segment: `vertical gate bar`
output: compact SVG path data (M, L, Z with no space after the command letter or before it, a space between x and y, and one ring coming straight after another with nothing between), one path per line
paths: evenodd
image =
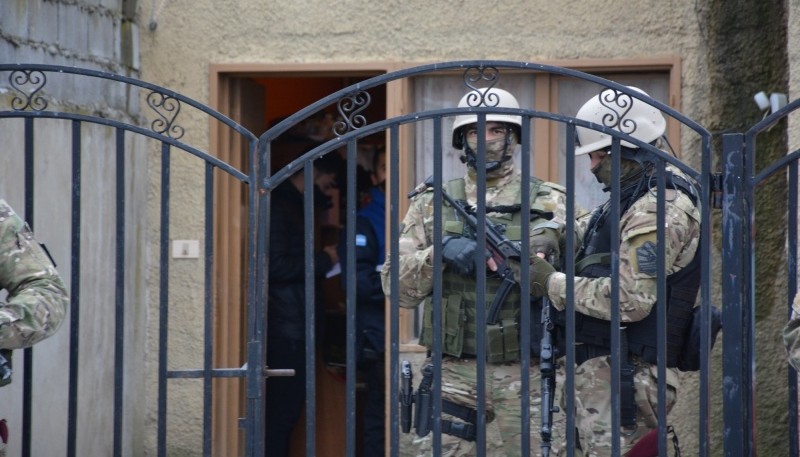
M796 159L790 163L788 169L788 194L789 198L788 207L788 215L787 238L788 243L787 268L787 289L788 318L792 318L792 303L797 291L797 255L798 233L798 163ZM790 364L788 368L789 404L789 434L790 440L789 445L790 455L796 455L800 454L798 446L798 423L797 372Z
M308 160L304 165L304 226L306 237L306 241L304 254L305 258L305 312L306 324L305 339L306 345L305 349L306 359L305 377L306 387L306 432L305 436L307 457L312 457L316 456L315 447L315 426L316 422L315 411L316 400L315 393L316 386L315 379L315 339L316 323L315 302L316 298L315 289L315 273L314 248L315 244L314 229L314 175L313 160Z
M667 377L666 368L667 310L666 283L666 232L665 228L666 220L666 179L665 164L664 160L658 160L657 167L657 208L656 212L657 228L656 232L657 246L656 258L658 259L656 268L657 288L656 309L649 312L656 312L657 342L656 348L657 352L657 377L658 381L657 398L658 455L667 456L666 443L666 425L667 421L666 398L666 383ZM681 192L675 188L676 193Z
M701 322L702 326L701 333L700 408L698 421L699 439L699 457L708 457L710 450L709 436L710 432L710 366L711 344L711 292L712 242L711 231L713 223L711 217L711 210L713 190L711 183L712 176L711 149L711 136L704 136L702 140L702 171L700 177L701 236L699 250L695 255L703 255L701 265Z
M485 456L487 447L486 436L486 397L487 393L486 378L486 336L485 331L476 331L476 347L477 413L477 451L479 457ZM477 168L477 206L476 217L479 222L486 221L486 114L479 112L477 120L478 137ZM476 304L486 304L486 273L485 260L475 255L476 269ZM476 305L476 329L484 329L486 325L486 306ZM486 251L486 224L478 223L476 237L479 242L479 247Z
M434 165L433 169L434 181L434 197L433 202L434 214L433 237L434 244L433 269L434 273L433 296L431 303L433 307L432 319L433 339L432 363L434 367L433 380L433 404L432 408L433 420L433 441L432 449L434 455L441 455L441 423L442 401L441 390L443 334L442 292L443 288L442 275L442 260L441 251L443 232L442 176L443 172L442 149L442 118L437 116L434 120L434 133L433 137L434 147Z
M530 144L531 140L530 117L524 117L520 136L521 150L521 229L522 234L520 245L521 254L520 273L520 278L516 278L520 288L521 314L520 351L520 365L521 383L520 394L521 422L521 448L523 457L529 457L531 448L530 409L530 376L531 344L530 345L532 319L530 306L524 306L525 303L530 303L530 281L521 280L530 276L530 207L531 154ZM544 406L542 402L540 409L545 415ZM550 394L555 395L555 391Z
M251 165L249 186L250 198L248 225L248 253L247 339L246 416L244 423L245 449L245 457L263 457L266 404L266 333L267 321L269 262L268 248L270 240L270 208L272 197L272 192L262 188L265 179L271 175L271 142L250 141L249 150Z
M72 127L72 160L71 231L71 250L70 307L70 325L68 410L67 456L72 457L76 456L78 393L80 302L80 278L81 240L81 194L82 190L81 167L81 123L73 120Z
M347 254L345 267L348 280L346 284L346 384L345 388L346 406L346 432L345 455L349 457L355 457L355 432L356 428L355 417L355 392L356 370L355 336L356 332L355 321L357 311L356 304L355 234L356 204L356 151L357 145L355 139L347 142L347 153L346 172L347 176L346 195L346 209L347 213L346 222L346 250Z
M611 403L612 419L611 423L612 449L612 456L620 456L621 392L621 369L622 357L628 355L621 352L622 329L620 325L619 292L619 253L620 235L619 230L621 213L620 204L621 184L620 180L621 172L621 152L620 143L618 137L612 137L612 168L610 206L609 218L611 222L610 236L611 274L610 323L611 329L610 333L611 353Z
M33 231L34 228L34 127L33 118L25 118L25 133L24 182L24 218ZM23 352L23 369L22 434L22 453L24 457L30 457L31 437L32 389L32 348L25 348Z
M212 386L213 328L213 267L214 209L213 205L214 199L214 166L206 161L205 168L205 219L204 242L204 345L203 368L203 456L210 456L212 448Z
M158 363L157 436L157 455L163 457L167 455L166 441L167 387L168 302L169 264L169 205L170 183L170 145L162 141L161 154L161 184L160 207L160 233L159 260L160 264L159 273L159 338Z
M568 431L575 430L575 421L574 414L575 408L574 389L575 363L575 330L574 299L575 255L565 255L566 289L566 375L563 394L566 399L566 409L565 413L567 418L565 430L567 457L575 457L575 434ZM575 247L575 145L576 132L574 124L568 123L566 133L566 225L565 229L566 243L566 252L571 254L576 252Z
M389 431L390 435L389 445L390 457L399 457L399 391L398 387L399 377L399 312L397 288L399 224L399 165L399 132L397 124L390 127L389 176L389 239L391 283L389 297L389 325L390 343L389 366L390 375L389 390L390 395L389 404Z
M125 131L120 128L116 128L116 180L115 185L116 217L115 264L115 321L114 376L113 439L113 455L117 456L122 455L122 441L124 377L125 306L124 297L125 259L125 221L125 163L124 159L125 149Z
M751 322L746 295L749 291L747 274L744 260L749 252L748 246L749 216L746 211L746 200L751 198L749 182L744 173L744 160L745 147L742 134L724 134L722 138L723 153L722 264L722 294L726 309L723 315L723 403L723 421L724 455L728 457L751 456L753 439L752 419L753 385L751 342L748 332Z

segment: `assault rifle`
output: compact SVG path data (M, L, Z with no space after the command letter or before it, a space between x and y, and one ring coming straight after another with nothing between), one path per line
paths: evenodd
M495 295L487 316L487 324L492 325L497 324L500 307L513 287L517 282L508 261L510 259L520 259L521 255L520 246L507 238L499 228L486 219L485 223L486 245L491 257L497 265L497 273L502 281ZM468 225L473 236L477 235L478 223L473 210L469 209L466 201L457 201L442 189L442 195L446 202L455 209ZM407 195L411 198L421 192L433 187L433 177L430 176Z
M560 409L554 405L556 383L555 372L555 349L553 345L553 334L554 324L550 316L550 303L544 296L541 321L543 329L542 338L540 344L540 355L542 415L540 436L542 440L541 446L543 457L548 456L551 444L552 434L552 414ZM487 325L493 325L497 323L500 307L516 281L514 273L509 264L509 259L521 259L521 247L507 238L499 228L486 219L485 225L486 239L486 246L498 267L497 272L503 281L496 294L490 307L487 319ZM466 201L457 201L442 189L442 195L446 202L455 209L468 225L473 235L477 235L478 223L473 211L468 209ZM408 199L434 186L432 175L409 193Z
M555 368L555 351L553 345L553 337L552 333L554 325L550 315L551 306L547 297L542 297L542 304L541 320L542 328L542 334L540 346L541 399L541 443L542 457L547 457L550 451L552 435L552 416L554 412L558 412L559 408L554 405L554 400L556 383Z

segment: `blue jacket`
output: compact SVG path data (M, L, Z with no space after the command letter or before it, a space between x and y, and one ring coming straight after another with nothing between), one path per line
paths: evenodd
M384 352L384 324L385 296L381 285L380 270L384 262L385 254L385 195L380 189L371 188L371 202L358 212L356 222L355 256L356 270L356 315L357 339L360 344L369 344L375 351ZM338 248L341 265L344 270L347 264L346 241L346 234L343 230ZM347 274L343 270L342 279L342 288L346 287Z

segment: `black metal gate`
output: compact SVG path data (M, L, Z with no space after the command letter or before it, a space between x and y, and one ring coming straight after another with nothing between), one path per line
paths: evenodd
M0 65L0 74L6 74L14 95L0 113L0 119L23 119L24 151L24 213L31 226L36 209L55 204L35 197L36 181L34 145L35 129L40 119L66 120L70 125L69 189L61 203L71 207L69 260L72 274L66 418L66 455L77 455L77 438L90 432L80 422L81 410L90 407L79 402L78 384L84 375L79 368L81 324L87 312L114 315L113 430L111 453L122 456L131 425L125 401L132 377L125 375L131 360L141 356L123 350L133 328L126 324L126 275L131 274L125 251L131 236L125 203L130 204L126 181L127 140L132 134L153 140L159 163L148 172L159 179L155 221L151 222L158 246L157 298L158 322L154 398L147 412L155 416L153 445L158 455L169 455L167 395L183 386L178 380L202 380L202 409L196 416L202 423L202 439L194 452L211 455L212 381L219 378L240 378L244 385L244 408L240 422L246 456L261 456L271 445L263 441L265 377L289 374L266 361L266 299L268 286L270 207L274 190L297 171L304 170L304 218L306 275L304 307L310 330L306 334L305 370L313 374L315 365L315 296L313 160L346 147L345 230L348 240L354 239L356 202L356 152L361 139L382 132L388 137L387 163L399 164L406 151L399 149L404 126L427 123L433 128L432 159L434 184L442 184L443 126L457 114L474 113L482 124L490 113L512 114L523 117L521 163L523 190L531 180L531 120L542 120L563 125L566 136L567 233L573 233L575 206L574 139L576 126L598 129L615 137L615 144L626 140L645 148L652 148L610 128L581 121L570 115L524 109L512 110L487 107L450 108L415 112L372 123L361 114L370 103L370 90L398 80L447 71L463 73L464 92L473 87L503 86L502 72L544 72L585 81L639 98L623 85L565 68L511 61L464 61L421 66L376 77L341 90L292 115L257 138L238 123L197 102L172 91L131 78L89 70L43 65ZM703 222L703 240L697 251L705 260L701 269L702 351L697 412L691 419L697 424L697 449L683 449L689 455L710 455L712 418L719 415L710 409L710 394L720 387L711 385L710 328L713 284L721 284L723 306L723 347L724 443L715 443L728 456L755 456L755 391L754 234L755 189L767 178L788 169L787 304L797 291L797 150L761 171L752 167L756 136L797 108L795 101L742 134L725 134L722 145L722 171L712 168L712 133L656 99L642 98L682 125L682 133L698 151L699 170L658 151L660 177L666 165L674 166L697 181ZM168 343L175 328L169 318L179 305L170 301L170 231L173 210L169 198L176 189L170 160L180 152L198 158L203 197L196 199L203 236L202 348L194 348L202 361L197 368L179 369L170 364ZM214 178L222 173L241 183L248 197L246 274L243 282L247 291L246 362L241 368L217 367L212 364L214 240ZM85 124L99 124L114 131L114 199L117 203L113 220L113 294L107 300L115 305L101 309L81 301L81 277L93 274L85 269L82 234L89 221L81 220L84 198L81 187L94 177L82 174L82 130ZM48 109L47 88L63 92L69 77L91 78L136 89L157 119L146 126L64 108ZM186 142L178 114L192 108L214 119L248 144L247 168L241 170ZM308 151L278 171L270 170L271 147L278 137L302 121L333 106L339 114L333 138ZM401 357L398 307L388 306L387 392L389 396L387 452L393 456L400 454L401 440L398 403ZM346 289L346 429L346 456L356 455L355 285ZM390 175L387 251L392 259L391 270L396 276L401 206L408 188L400 184L400 171L393 165ZM32 413L35 348L25 350L22 410L22 455L31 455ZM306 381L306 455L315 455L315 381L312 375ZM789 434L791 455L797 455L796 376L790 369ZM659 410L659 454L667 455L666 410ZM715 239L721 242L722 279L711 274ZM568 369L565 385L567 411L574 409L574 372ZM521 339L530 339L530 322L537 317L522 308ZM721 202L721 233L714 233L712 220L713 202ZM352 241L347 244L348 262L341 269L350 278L355 270ZM434 327L441 324L441 297L433 299ZM612 404L619 405L619 375L612 379ZM612 341L612 366L619 368L619 341ZM520 423L523 438L528 435L531 415L524 413ZM522 345L523 374L532 356L529 345ZM565 455L574 455L575 437L568 433ZM479 426L478 449L486 449L486 431ZM659 335L665 335L666 315L659 310ZM441 411L441 396L434 392L434 416ZM574 366L575 352L568 345L566 365ZM390 303L397 303L398 290L394 287L388 296ZM441 435L441 423L433 422L434 437ZM522 208L529 207L531 195L523 194ZM573 250L577 241L570 235L566 250ZM574 309L573 297L568 292L567 311ZM479 202L477 214L485 216L485 202ZM574 259L567 259L566 271L574 271ZM611 188L612 202L619 197L619 188ZM143 442L128 448L144 453ZM567 430L575 426L571 413L567 418ZM666 273L659 271L660 295ZM659 385L659 399L665 398L666 388ZM443 355L435 349L431 355L435 362ZM659 351L665 351L665 337L660 338ZM487 391L483 382L478 383L478 393ZM539 444L528 443L534 456ZM442 443L434 438L434 454ZM478 363L478 372L482 374L486 364ZM530 292L523 282L522 295ZM477 290L479 301L486 291ZM616 272L611 284L619 284ZM619 313L611 322L619 325Z

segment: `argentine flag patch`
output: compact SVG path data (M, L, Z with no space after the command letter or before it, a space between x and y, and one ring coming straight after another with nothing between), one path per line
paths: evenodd
M356 246L358 246L362 247L367 246L367 238L365 235L361 234L356 234L355 243Z

